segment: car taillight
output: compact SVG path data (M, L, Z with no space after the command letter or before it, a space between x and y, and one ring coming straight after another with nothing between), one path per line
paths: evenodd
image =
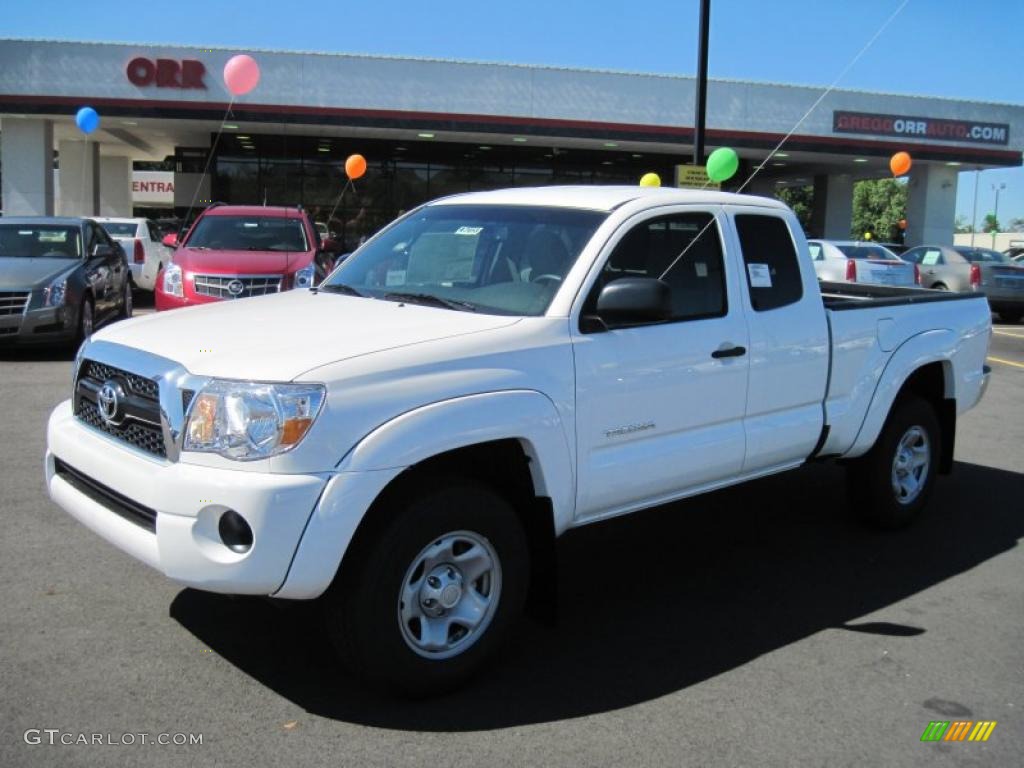
M140 239L136 238L134 241L134 263L140 264L145 262L145 253L143 245Z
M976 289L981 286L982 278L982 274L980 266L977 264L972 264L970 268L970 278L969 278L972 289Z
M846 267L845 280L849 282L856 282L857 271L856 266L856 261L848 258Z
M914 280L915 284L919 286L922 285L921 275L919 265L915 263L913 266L914 268Z

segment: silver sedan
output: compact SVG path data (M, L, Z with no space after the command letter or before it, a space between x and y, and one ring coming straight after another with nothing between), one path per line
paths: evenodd
M914 267L900 259L896 254L876 243L853 241L809 240L808 245L818 278L823 281L874 284L897 286L914 286L916 279Z
M1005 322L1018 322L1024 314L1024 266L1015 262L1007 255L991 249L967 246L926 246L913 248L902 255L904 260L918 266L923 287L956 291L982 291L987 295L990 306Z

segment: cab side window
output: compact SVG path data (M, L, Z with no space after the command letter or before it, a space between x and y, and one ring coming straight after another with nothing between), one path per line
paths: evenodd
M660 278L670 285L673 309L671 321L679 321L722 316L727 312L724 263L718 227L711 213L687 213L663 216L648 220L634 226L619 242L608 259L588 300L585 312L593 312L598 295L604 286L616 279L627 277L641 277Z
M776 309L795 303L803 297L803 287L797 254L789 228L784 220L778 216L755 214L737 214L735 221L747 275L747 282L753 309L758 312Z

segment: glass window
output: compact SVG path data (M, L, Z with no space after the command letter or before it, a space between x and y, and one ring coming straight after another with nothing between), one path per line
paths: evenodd
M77 227L54 225L20 224L0 224L0 258L61 258L76 259L81 257L80 231Z
M131 222L102 222L100 226L110 235L117 237L135 237L138 229L138 224Z
M349 286L367 296L391 300L403 300L497 314L520 315L542 315L579 254L607 213L554 207L466 205L430 205L406 216L351 256L322 288L329 291L332 285Z
M823 246L819 243L809 241L808 246L811 258L815 261L820 261L825 259Z
M905 261L912 263L919 264L921 261L924 253L923 249L916 248L907 251L902 254L900 258Z
M895 254L882 246L862 244L840 244L836 246L847 258L858 259L893 260L897 259Z
M751 303L755 311L765 311L782 307L798 301L802 296L802 279L797 255L789 228L783 219L776 216L755 214L740 214L735 217L736 226L747 274Z
M649 277L662 279L670 286L674 321L721 316L727 311L723 258L718 229L711 213L688 213L663 216L645 221L633 227L618 243L605 265L589 298L585 313L593 313L600 290L610 282L623 277Z
M256 216L208 215L199 220L185 244L188 248L206 248L218 250L273 251L289 252L310 250L302 220L295 218Z
M1013 262L1007 255L991 249L977 248L957 248L957 252L969 262L982 264L986 263L991 264L1009 264Z
M945 262L941 249L925 249L920 252L921 257L920 264L926 266L943 265Z

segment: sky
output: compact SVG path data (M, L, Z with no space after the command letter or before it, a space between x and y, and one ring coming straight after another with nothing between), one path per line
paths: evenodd
M634 0L625 3L576 0L517 0L492 6L479 0L360 2L342 0L314 3L176 0L172 3L130 3L122 1L14 0L5 4L0 36L50 39L173 44L434 57L687 75L695 74L698 0ZM1024 28L1024 0L909 0L898 15L838 85L842 88L1024 104L1020 36ZM905 0L712 0L709 77L827 86ZM993 184L1006 184L999 197L999 219L1024 218L1024 168L981 172L978 187L978 220L994 208ZM971 217L976 174L972 172L959 176L957 214Z

